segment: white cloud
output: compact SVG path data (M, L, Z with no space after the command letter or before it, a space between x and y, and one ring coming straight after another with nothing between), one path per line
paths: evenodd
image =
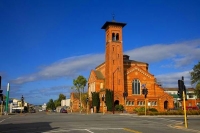
M200 60L200 40L192 40L194 41L189 41L185 42L170 44L158 44L146 46L139 48L137 48L126 52L124 52L130 56L130 58L140 61L151 63L157 62L168 59L172 60L174 64L174 67L181 67L187 65L191 63L195 60Z
M169 60L173 63L167 64L163 64L159 67L167 66L171 68L172 67L181 67L186 65L190 65L193 61L200 60L200 40L192 40L194 41L189 41L180 43L168 44L158 44L146 46L139 48L137 48L126 52L124 53L130 55L130 59L132 59L149 63L149 64L162 61ZM42 80L53 79L64 77L68 77L70 78L78 74L80 74L80 72L88 72L104 61L104 54L89 54L87 55L77 56L63 59L56 62L47 66L41 67L39 71L36 73L19 77L13 80L12 79L12 83L21 84L38 80ZM169 86L177 87L177 81L181 76L185 76L185 80L187 84L188 87L189 85L189 72L187 71L188 72L175 73L163 75L158 75L157 77L162 81L165 86Z
M79 73L84 71L88 71L91 69L92 69L104 61L104 57L103 54L92 54L94 55L89 55L77 56L63 59L56 62L48 66L42 67L40 71L36 73L24 76L18 77L17 79L10 81L13 83L18 84L22 84L28 82L37 81L35 80L40 80L53 79L63 77L70 77L79 74Z
M189 88L187 87L191 88L192 87L190 79L191 78L190 73L190 71L183 71L185 72L181 72L166 74L154 76L158 79L156 80L159 81L165 89L165 87L169 88L167 87L177 88L178 86L178 80L183 78L182 77L183 75L184 79L184 82L186 87Z

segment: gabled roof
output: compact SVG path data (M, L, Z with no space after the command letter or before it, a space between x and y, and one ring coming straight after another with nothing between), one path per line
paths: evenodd
M105 79L103 75L100 71L96 70L94 70L95 73L97 77L97 79L103 79L101 80Z
M96 69L101 66L105 64L105 62L102 63L95 68Z

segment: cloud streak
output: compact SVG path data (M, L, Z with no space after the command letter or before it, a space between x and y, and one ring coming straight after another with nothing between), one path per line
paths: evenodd
M158 62L165 60L169 60L173 63L167 65L171 67L177 68L175 67L182 67L186 65L189 65L196 60L200 60L200 40L193 40L191 41L183 42L179 43L167 44L158 44L146 46L127 51L125 54L128 54L130 57L132 59L149 63L153 63ZM80 72L88 72L104 61L104 54L89 54L87 55L77 56L63 59L56 62L48 66L44 66L40 68L40 70L36 73L31 74L29 75L21 76L13 80L12 79L12 83L19 84L21 84L34 81L41 80L55 79L63 77L69 77L69 78L78 74L80 74ZM185 72L176 73L172 74L160 75L157 76L163 83L166 87L168 83L168 85L171 86L177 82L177 81L180 77L185 75L185 78L188 79L190 75L189 76L189 71L185 71ZM165 64L159 67L166 66L168 66Z
M139 48L135 49L125 52L127 54L133 59L146 62L148 63L152 63L157 62L168 59L172 60L174 64L174 67L181 67L187 65L191 63L195 60L200 60L200 40L194 40L192 41L188 41L179 43L169 44L158 44L146 46Z
M167 88L178 88L178 80L181 79L182 75L184 77L184 81L185 85L187 88L191 88L192 87L190 79L190 71L185 71L181 72L167 74L159 75L156 76L158 82L159 81L161 83L162 87Z
M76 75L80 73L81 72L88 71L96 66L100 63L104 61L104 57L103 54L95 54L91 55L87 55L72 57L63 59L56 62L48 66L44 66L39 69L41 70L36 73L24 76L19 77L11 81L11 83L20 84L27 83L25 82L30 82L34 81L41 80L55 79L63 77L71 77Z

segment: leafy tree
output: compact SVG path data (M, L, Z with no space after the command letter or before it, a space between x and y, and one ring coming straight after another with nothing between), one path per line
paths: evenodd
M66 99L66 96L63 94L59 94L59 98L56 100L54 100L55 107L61 106L61 101Z
M193 71L190 73L191 77L191 82L192 84L200 82L200 62L198 62L198 64L193 67Z
M82 98L81 93L84 93L84 89L86 85L87 81L86 78L80 75L76 78L78 79L74 79L73 82L74 87L71 88L74 89L79 93L80 97L79 101L80 99L80 114L82 111Z
M96 113L98 113L100 108L100 101L99 96L99 92L93 92L92 95L92 103L93 107L96 106Z
M198 82L198 84L196 86L195 91L195 95L198 96L196 97L200 99L200 82Z
M55 109L55 105L53 101L53 99L50 99L48 103L47 104L47 108L53 110Z
M55 107L57 107L61 105L61 104L58 100L54 100Z
M106 93L105 98L107 109L108 111L112 111L113 109L113 91L108 89L106 89Z
M86 78L80 75L77 77L78 78L73 80L74 87L71 89L76 89L79 93L82 92L84 93L84 89L86 85L87 81Z

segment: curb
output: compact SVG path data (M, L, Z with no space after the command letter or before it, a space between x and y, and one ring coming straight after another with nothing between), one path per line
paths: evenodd
M178 123L174 125L169 124L171 125L168 125L168 127L169 127L181 130L188 131L196 133L200 133L200 130L190 129L186 128L183 126L181 125L184 123Z

